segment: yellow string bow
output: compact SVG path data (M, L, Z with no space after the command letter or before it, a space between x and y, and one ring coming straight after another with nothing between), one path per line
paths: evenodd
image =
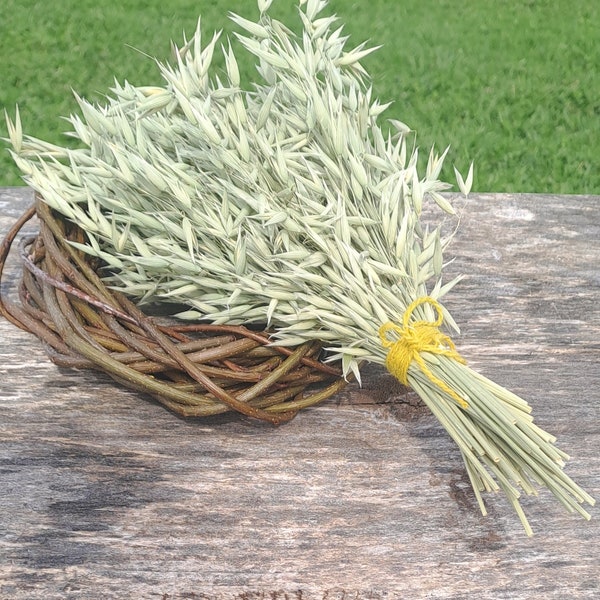
M415 361L428 379L449 395L464 409L468 409L468 403L444 382L435 376L427 366L421 352L447 356L454 359L463 364L466 362L457 351L454 344L450 338L439 330L443 320L443 314L440 304L431 297L421 297L410 304L404 313L402 326L389 321L380 327L379 334L383 346L389 349L386 359L386 369L404 385L408 385L408 371L411 363ZM435 309L437 316L436 321L425 321L421 320L410 323L412 315L416 308L423 304L429 304ZM394 340L389 337L390 331L394 333Z

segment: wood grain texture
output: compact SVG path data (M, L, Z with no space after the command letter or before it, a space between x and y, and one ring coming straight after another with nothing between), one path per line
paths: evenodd
M60 369L50 363L37 340L0 319L0 599L154 598L158 599L219 598L286 600L330 599L600 598L600 530L597 507L590 523L566 513L548 492L522 502L537 535L529 539L502 495L486 496L489 516L480 515L457 449L434 418L407 392L379 368L366 369L363 389L353 387L321 406L301 412L295 420L278 428L235 417L184 421L137 394L124 390L102 375ZM462 203L460 226L448 254L457 257L447 272L468 275L445 301L463 331L455 340L463 356L481 372L525 397L533 407L537 423L559 437L559 445L573 456L566 471L592 495L600 497L600 310L600 197L477 194ZM0 190L0 233L4 232L32 198L25 187Z

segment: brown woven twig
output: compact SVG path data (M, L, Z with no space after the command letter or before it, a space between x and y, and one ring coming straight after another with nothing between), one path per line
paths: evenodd
M203 324L182 324L148 316L121 294L106 287L98 275L94 261L70 245L68 241L83 241L83 232L54 213L39 199L11 228L0 247L0 281L11 246L24 225L36 215L41 223L38 235L21 238L19 249L24 269L17 303L0 292L0 314L21 328L34 334L43 341L52 360L62 366L97 369L105 372L128 387L148 393L165 406L182 416L206 416L232 411L277 424L290 419L302 408L318 403L339 391L346 383L338 369L319 361L320 344L308 343L293 349L270 345L269 333L253 331L245 327Z

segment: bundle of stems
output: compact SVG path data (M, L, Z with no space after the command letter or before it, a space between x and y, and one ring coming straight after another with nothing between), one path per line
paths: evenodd
M236 35L238 45L255 57L260 81L244 87L231 44L222 45L225 72L212 75L211 64L220 34L203 45L200 24L192 38L174 51L173 65L158 63L164 86L142 87L116 83L104 104L92 104L78 97L81 114L69 118L82 148L61 147L22 134L19 118L7 121L13 155L27 180L53 209L80 225L88 239L77 247L105 262L104 279L139 302L185 303L179 318L207 320L216 324L267 324L279 346L296 346L312 339L327 344L332 359L360 380L360 365L366 361L382 364L419 394L459 447L482 511L481 491L504 490L526 529L532 533L519 503L519 493L536 494L535 483L547 487L568 510L590 517L580 504L595 501L563 472L565 454L554 446L555 438L533 424L528 403L468 368L441 327L443 321L457 330L455 322L439 301L458 281L442 282L443 252L452 237L423 225L422 203L433 200L446 214L455 212L442 192L451 186L438 180L446 152L439 156L432 150L423 176L417 172L418 153L406 124L391 120L383 130L378 118L387 106L373 97L369 76L360 61L374 50L363 45L350 49L335 16L321 16L326 0L300 0L300 34L268 15L270 0L258 0L260 15L256 22L231 13L230 17L244 33ZM459 188L467 195L472 179L472 165L465 179L456 171Z

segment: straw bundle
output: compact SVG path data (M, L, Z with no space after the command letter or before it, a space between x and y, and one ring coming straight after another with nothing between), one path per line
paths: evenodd
M442 282L443 252L449 242L439 227L429 230L421 221L423 201L432 200L450 215L453 207L440 192L450 187L438 179L445 155L431 152L424 177L417 172L417 150L409 151L409 128L395 121L386 135L377 120L386 107L373 98L361 60L374 50L362 45L349 51L335 17L319 17L327 2L320 0L300 2L301 35L268 16L269 0L260 0L257 23L233 14L230 18L247 33L236 35L241 46L256 58L260 82L245 90L231 45L222 47L227 73L211 77L211 63L219 35L203 47L200 29L175 52L175 66L158 64L166 84L160 88L116 84L105 105L93 105L79 98L82 115L69 118L84 149L64 148L22 135L19 120L8 122L15 160L45 203L86 232L83 240L70 240L70 246L102 262L103 281L143 305L147 303L186 304L177 317L221 325L258 325L268 327L275 346L296 348L315 343L327 348L330 362L339 362L344 375L360 378L360 364L366 361L382 364L402 382L414 388L458 444L482 511L481 491L504 490L529 534L530 528L518 502L520 491L536 494L535 482L549 488L568 509L590 518L580 504L594 500L561 471L566 455L554 446L555 438L534 425L527 402L469 369L441 325L456 326L440 300L458 281ZM458 185L466 195L472 182L472 167L465 179L457 172Z

